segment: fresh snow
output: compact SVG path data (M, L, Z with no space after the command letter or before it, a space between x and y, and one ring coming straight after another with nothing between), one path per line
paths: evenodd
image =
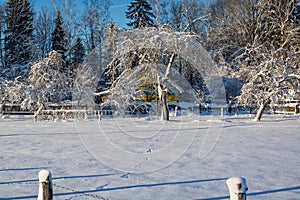
M5 119L0 119L0 199L37 199L38 189L38 174L40 170L46 169L51 171L53 183L54 199L200 199L204 200L221 199L229 199L229 191L225 181L230 177L242 177L246 178L248 188L247 199L282 200L300 199L300 120L298 116L265 115L261 122L252 122L248 115L227 116L222 118L216 116L212 117L207 115L201 116L194 114L182 114L182 116L174 117L168 122L145 118L103 118L99 123L97 119L57 121L39 121L35 123L31 117L11 116Z

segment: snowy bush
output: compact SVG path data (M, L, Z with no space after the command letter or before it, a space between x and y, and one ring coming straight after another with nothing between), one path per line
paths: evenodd
M20 81L21 77L19 76L12 80L7 80L3 79L1 82L0 87L0 103L7 103L20 104L25 98L26 84L22 81Z
M33 65L30 70L28 81L29 83L27 92L27 96L23 103L25 105L32 110L36 110L40 106L50 102L53 103L59 103L66 97L67 85L68 82L65 74L61 71L63 63L62 55L55 51L50 52L48 57Z

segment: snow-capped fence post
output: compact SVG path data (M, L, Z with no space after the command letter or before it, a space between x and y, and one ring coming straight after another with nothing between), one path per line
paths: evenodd
M102 114L100 110L97 111L98 119L99 123L101 120L101 114Z
M221 115L219 116L224 117L224 109L225 108L221 107Z
M53 198L53 192L52 179L51 172L47 170L42 170L38 172L39 184L39 189L38 196L37 200L52 200Z
M178 116L177 115L178 106L176 104L174 111L174 117Z
M228 179L227 179L226 183L229 189L230 195L230 200L246 200L246 193L248 189L247 185L246 184L246 179L241 177L232 177Z

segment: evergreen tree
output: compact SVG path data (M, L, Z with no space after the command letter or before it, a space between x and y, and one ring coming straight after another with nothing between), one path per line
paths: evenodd
M81 64L84 60L85 53L85 49L82 43L82 40L78 37L75 44L72 49L72 55L71 60L72 58L72 64L75 65Z
M154 23L152 18L155 18L154 14L150 11L152 11L152 8L150 4L145 0L136 0L132 2L131 2L129 6L128 5L128 10L126 13L126 18L130 19L131 20L130 23L127 23L128 26L131 27L135 28L148 27L154 26Z
M52 50L55 51L59 52L63 56L63 60L65 60L65 54L66 50L65 45L66 45L65 36L65 31L63 25L62 17L61 16L60 11L57 11L55 21L55 26L54 30L52 34Z
M33 12L29 0L9 0L6 4L6 9L5 7L6 14L5 18L6 26L4 42L5 48L5 61L6 66L18 64L26 64L32 60L33 50Z

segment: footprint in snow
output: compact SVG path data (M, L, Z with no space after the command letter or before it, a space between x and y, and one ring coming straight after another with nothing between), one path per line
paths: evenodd
M128 178L129 177L129 173L125 174L119 177L122 178Z
M109 185L110 184L106 184L101 186L100 186L95 189L100 190L107 188L105 187Z

